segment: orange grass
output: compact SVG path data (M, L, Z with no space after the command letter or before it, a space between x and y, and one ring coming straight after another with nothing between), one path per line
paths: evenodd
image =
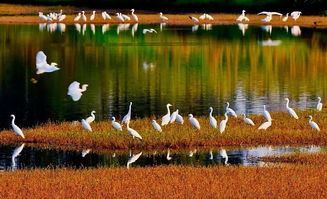
M77 170L66 169L48 170L25 170L13 172L1 172L0 177L1 181L0 186L0 198L86 198L180 198L303 198L327 198L327 165L287 165L280 167L211 167L207 168L199 167L181 167L175 166L148 168L133 168L129 169L121 168L108 168Z
M314 111L297 111L300 119L296 120L292 118L285 112L281 112L271 113L273 119L272 126L267 130L257 130L258 126L263 122L263 117L259 115L248 116L256 123L255 127L244 124L242 118L229 118L226 131L221 134L218 129L209 128L209 121L207 116L197 117L201 125L201 130L199 131L193 128L189 123L187 118L184 118L185 121L184 126L176 123L163 127L163 132L161 133L154 130L151 124L151 118L141 119L133 119L130 124L131 127L139 132L144 140L133 139L125 129L121 132L115 131L112 127L110 121L92 123L93 132L86 132L79 123L75 125L69 122L59 123L51 123L28 129L22 129L26 137L25 140L14 134L11 130L7 130L0 132L0 143L14 144L23 142L53 145L68 146L79 148L106 149L125 149L129 148L142 149L179 148L202 147L237 146L248 145L261 145L270 144L274 145L291 144L304 144L327 145L327 135L325 125L327 122L326 109L318 113ZM314 130L310 127L306 118L309 114L313 115L314 120L321 128L320 132ZM218 123L224 118L220 116L217 117Z
M44 22L37 16L38 12L58 12L62 8L67 17L62 23L71 24L75 24L73 20L77 13L84 9L88 18L93 10L85 8L68 7L66 6L62 7L58 6L53 7L39 6L27 6L4 4L0 4L0 15L35 15L33 16L0 16L0 23L39 23ZM327 17L319 16L302 16L296 21L290 18L287 22L283 22L279 16L274 16L272 21L269 23L262 23L261 20L266 16L259 16L255 14L247 14L250 20L247 24L261 25L288 26L292 26L296 25L310 27L327 27ZM115 19L114 15L118 11L125 13L130 14L130 10L124 10L102 9L97 11L96 18L92 22L88 20L86 23L101 24L105 23L116 24L122 23ZM199 17L202 13L185 13L183 14L165 14L169 19L168 24L189 25L195 24L189 18L188 16L192 16ZM240 14L211 13L215 20L210 21L203 21L203 23L218 24L237 24L236 19ZM158 13L151 13L147 11L135 11L139 18L139 23L145 24L160 23L161 21ZM104 21L101 17L101 11L106 10L112 15L112 20ZM132 21L128 23L136 23Z

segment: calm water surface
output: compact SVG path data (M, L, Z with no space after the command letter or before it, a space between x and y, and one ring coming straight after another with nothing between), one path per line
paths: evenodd
M217 149L207 150L203 149L199 150L193 149L180 151L176 150L152 151L126 151L98 153L88 149L82 151L68 150L44 149L32 147L28 147L23 144L19 146L0 145L0 170L14 170L26 168L49 168L66 167L79 169L84 168L107 167L150 167L166 165L210 166L221 165L238 165L249 166L254 165L265 166L265 162L258 160L258 158L267 156L289 154L295 153L312 152L327 151L327 147L313 146L282 146L278 147L264 146L250 148L230 149Z
M314 107L316 103L316 97L320 96L327 101L327 29L316 29L292 27L272 27L262 27L248 26L243 35L239 25L219 26L163 26L160 32L160 24L150 25L138 25L137 30L132 34L136 27L132 25L80 26L70 26L41 24L39 25L0 25L0 128L10 128L10 113L17 115L16 123L22 126L30 126L48 121L79 120L87 117L92 110L97 110L97 120L103 120L113 116L119 119L127 112L129 102L133 101L132 117L160 116L166 113L165 104L170 103L174 105L172 109L178 108L183 115L190 113L197 115L208 114L208 107L212 106L215 110L214 114L222 114L224 110L224 102L229 101L237 113L262 113L262 104L267 104L270 111L284 110L284 97L290 97L291 106L302 109ZM57 62L61 70L36 76L35 61L36 53L42 49L48 57L48 62ZM67 86L75 80L90 85L79 101L75 102L67 94ZM159 34L142 34L143 28L156 28Z

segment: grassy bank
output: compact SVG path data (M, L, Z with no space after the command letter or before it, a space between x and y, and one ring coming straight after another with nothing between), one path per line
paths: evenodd
M66 169L50 170L25 170L13 172L0 172L0 198L87 198L91 196L94 198L327 198L326 179L327 165L286 165L274 167L211 167L207 168L199 167L179 167L175 166L148 168L130 168L132 169L118 168L113 169L108 168L77 170Z
M34 143L52 145L67 146L79 148L108 149L125 149L129 148L142 149L182 148L197 147L243 146L244 145L262 145L269 144L273 145L290 144L306 144L327 145L327 134L324 126L327 122L326 111L321 112L309 111L297 111L300 118L299 120L293 119L285 112L279 112L271 113L273 119L272 126L266 130L257 130L258 126L264 122L263 117L259 115L248 116L255 122L256 126L252 126L246 125L241 117L237 118L229 118L226 131L221 134L218 129L214 129L209 126L209 121L208 117L196 117L202 126L200 131L193 128L186 117L183 125L175 123L163 127L163 132L158 132L153 129L151 122L153 118L135 119L131 121L130 127L138 131L144 140L132 139L125 127L122 132L114 130L109 121L91 123L94 132L88 132L82 128L81 124L72 124L71 122L59 123L50 123L32 128L23 130L26 137L25 139L15 135L12 130L5 130L0 133L0 143L14 144L15 143ZM309 115L313 115L314 121L320 125L321 131L319 132L314 130L310 127L307 118L304 118ZM224 117L216 117L219 123Z

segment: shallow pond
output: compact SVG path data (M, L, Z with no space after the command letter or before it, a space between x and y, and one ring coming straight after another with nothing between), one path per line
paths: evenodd
M5 145L0 145L0 170L15 170L25 168L61 168L66 167L79 169L84 168L107 167L151 167L165 165L177 165L200 166L229 165L242 165L246 166L251 165L265 165L265 163L257 159L265 156L289 154L297 152L312 152L327 151L327 147L311 146L280 146L276 147L268 146L264 146L248 148L232 149L219 149L183 150L181 151L168 149L163 151L130 151L94 152L88 149L82 151L68 150L44 149L26 146L23 144L17 147Z
M165 104L170 103L174 105L172 109L179 109L182 116L191 113L198 115L208 114L208 106L214 107L214 114L222 114L224 110L224 102L229 101L237 113L261 113L263 103L271 111L284 109L284 97L290 97L292 107L303 109L315 107L318 95L327 100L327 49L327 29L316 29L295 27L275 27L267 26L261 27L242 25L169 26L164 24L142 25L87 25L42 24L38 25L0 25L0 128L9 128L11 114L17 115L16 123L22 126L31 126L49 121L79 120L88 116L92 110L96 111L96 120L103 120L113 116L119 119L127 112L129 102L133 101L132 118L166 114ZM48 57L48 62L57 62L60 70L52 73L36 74L36 53L42 49ZM67 94L67 87L74 81L89 85L79 101L74 101ZM158 34L142 34L143 28L156 28Z

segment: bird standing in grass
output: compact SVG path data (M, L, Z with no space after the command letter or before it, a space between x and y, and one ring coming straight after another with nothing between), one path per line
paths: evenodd
M266 105L262 106L264 107L263 115L264 117L267 121L271 121L272 119L270 114L266 109Z
M168 104L166 105L167 109L167 114L162 117L161 127L162 126L166 125L170 122L171 114L170 116L170 111L169 107L173 105L170 104Z
M155 121L157 120L152 120L152 124L155 130L160 131L158 132L162 132L161 126Z
M158 13L160 14L160 19L163 21L168 21L168 17L164 16L162 12Z
M131 118L131 112L132 102L130 102L129 107L128 113L124 116L122 122L123 124L127 124L127 122L129 122Z
M119 123L115 121L115 117L112 117L112 125L116 130L121 131L122 131L122 127Z
M128 131L131 136L132 134L133 140L135 137L141 139L142 141L142 138L140 134L135 130L129 127L129 122L131 121L128 121L127 124L127 131Z
M192 126L197 129L200 130L200 125L197 119L192 116L194 115L190 114L187 116L189 116L189 120Z
M91 123L95 120L95 115L93 114L97 112L93 110L91 113L91 117L90 115L89 117L85 119L86 122L90 124Z
M228 116L226 111L224 115L225 117L225 119L220 122L220 126L219 127L220 133L223 133L225 131L228 119Z
M15 123L15 115L12 114L11 117L12 117L12 121L11 124L13 129L15 133L16 134L22 137L22 138L26 138L25 137L22 131Z
M132 14L131 12L131 14L134 20L134 21L138 22L138 17L135 13L134 15L135 10L133 9L131 9Z
M227 104L226 109L226 113L231 115L236 118L237 116L236 112L234 110L230 108L229 107L229 102L226 102L226 106Z
M323 104L321 103L321 99L322 98L318 97L318 102L316 108L318 111L321 111L323 107Z
M88 131L92 132L92 129L89 123L87 123L83 118L81 121L82 127Z
M311 120L313 119L311 115L309 117L309 125L314 129L318 131L320 131L320 129L318 125L316 125L318 124Z
M209 108L210 112L209 114L210 122L210 126L213 128L217 128L217 120L212 116L213 110L213 108L211 107Z
M243 119L244 123L254 126L255 125L253 121L250 119L245 117L247 116L244 114L243 115L244 118Z
M296 113L293 109L289 107L289 99L287 98L285 98L286 102L286 107L287 111L291 117L296 118L294 119L299 119L298 115Z

